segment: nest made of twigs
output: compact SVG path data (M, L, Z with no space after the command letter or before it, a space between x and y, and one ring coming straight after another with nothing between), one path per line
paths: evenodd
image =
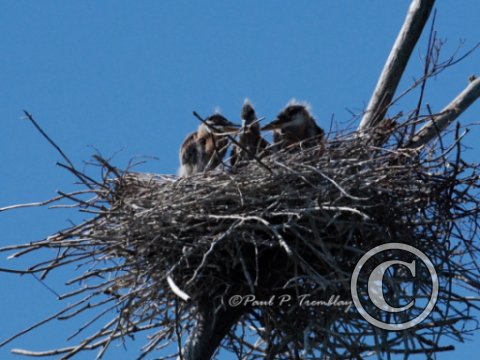
M286 294L295 297L306 294L315 299L327 300L333 295L350 301L350 279L354 266L363 254L377 245L394 242L412 245L425 253L434 264L439 274L440 289L437 306L426 322L404 332L390 333L377 329L363 319L356 310L322 306L304 306L297 301L284 306L246 306L242 318L223 345L246 358L288 358L301 352L311 357L350 358L371 352L410 353L432 353L452 348L440 344L441 335L450 335L460 339L473 304L451 288L454 279L469 287L478 288L478 267L474 266L478 250L474 228L478 223L478 178L475 165L465 163L461 157L461 140L458 132L450 148L404 149L401 143L410 130L405 126L395 128L388 146L378 147L372 134L347 134L329 140L325 149L311 148L280 152L229 170L223 169L182 179L176 177L123 172L97 157L103 172L102 180L98 182L80 174L95 197L84 201L69 195L81 207L95 214L92 219L40 242L15 247L22 252L51 247L59 251L52 261L32 267L29 272L47 272L68 263L87 264L90 268L71 283L83 285L62 298L89 295L69 307L67 313L72 315L97 309L86 304L98 298L98 312L106 304L117 311L112 320L79 345L63 349L63 355L97 347L103 352L113 340L148 329L153 333L140 358L157 348L182 341L195 323L198 301L207 298L219 308L226 307L231 296L252 294L261 301ZM427 294L431 288L429 273L421 272L417 280L419 294ZM401 303L410 295L398 290L390 299ZM257 337L254 345L248 339L253 333ZM363 282L359 293L367 291Z

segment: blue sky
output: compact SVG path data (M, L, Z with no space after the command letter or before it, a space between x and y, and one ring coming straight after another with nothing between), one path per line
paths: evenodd
M209 2L177 1L10 1L0 1L0 120L3 128L0 134L0 148L2 163L0 170L0 206L47 199L55 195L57 190L76 190L73 178L54 164L61 159L22 116L22 109L29 110L78 166L89 159L97 148L105 157L115 154L114 163L122 167L134 156L144 155L157 157L141 167L144 172L175 173L178 166L178 149L186 134L198 127L198 121L191 114L193 109L206 116L219 106L226 116L237 122L244 97L250 97L259 114L270 119L293 97L310 102L320 125L328 128L332 115L339 124L352 119L349 110L359 113L368 101L392 44L403 21L410 1L252 1L213 0ZM32 278L0 274L0 285L3 290L0 300L0 340L63 307L52 294ZM34 241L67 226L68 220L79 221L86 216L71 211L31 209L0 214L1 245ZM447 58L464 39L463 52L480 41L478 18L480 6L477 0L439 1L436 27L440 38L447 39L442 55ZM465 87L471 74L479 74L480 54L479 51L430 82L426 94L426 101L438 111ZM68 333L76 329L82 321L69 324L55 323L15 342L12 346L39 349L63 345ZM425 34L412 58L402 85L403 90L420 74L426 39ZM480 338L478 334L470 344L456 344L458 352L441 354L438 359L447 360L472 355L478 347ZM480 131L474 128L467 139L472 148L466 156L478 160ZM462 115L462 123L480 121L480 102ZM129 344L128 351L116 350L108 358L131 359L136 353L137 344ZM70 274L56 274L46 283L60 291L64 288L62 283ZM415 96L408 97L393 109L391 113L414 108ZM23 267L36 259L8 261L1 257L0 266ZM0 359L12 358L6 348L0 350Z

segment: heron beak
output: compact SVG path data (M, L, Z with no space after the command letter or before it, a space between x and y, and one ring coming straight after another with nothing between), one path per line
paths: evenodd
M281 127L280 119L276 119L261 128L261 131L270 131L275 130Z

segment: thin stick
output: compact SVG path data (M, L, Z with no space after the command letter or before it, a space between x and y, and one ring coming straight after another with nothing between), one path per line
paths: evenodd
M66 196L61 195L42 202L37 202L13 205L0 208L0 212L16 209L32 207L38 207L48 205L48 204L56 202L64 198Z
M453 101L442 110L442 112L421 128L406 147L409 148L417 148L425 145L437 137L439 132L441 133L469 107L480 97L480 78L477 78L470 83Z
M430 68L432 59L433 52L436 36L435 26L436 14L436 8L433 14L431 23L429 39L428 41L426 59L425 57L424 72L422 82L420 90L420 93L414 118L418 118L420 110L421 110L426 88L427 81L429 77ZM415 129L415 126L412 126L412 129Z
M57 161L56 165L65 169L69 171L74 175L84 184L89 188L91 189L95 188L91 185L94 184L99 187L104 189L108 189L108 187L104 184L102 184L94 180L90 177L82 173L75 168L68 165L63 164Z
M76 168L70 160L62 150L46 133L39 125L33 117L28 111L24 110L23 111L27 118L35 127L48 142L56 149L69 165L73 168Z
M40 126L29 112L25 110L23 110L27 118L35 127L46 140L56 149L68 164L68 166L60 163L56 164L69 170L85 185L91 189L94 187L90 184L85 180L93 181L92 179L77 170L72 162L66 155L63 151L48 135ZM95 184L99 185L98 183L94 182Z
M78 305L78 301L77 303L72 304L63 309L56 313L44 319L33 325L32 325L16 334L5 340L0 343L0 348L14 340L19 337L39 327L52 320L57 318L66 312L75 307Z
M413 0L411 4L405 21L395 42L381 74L364 116L358 128L360 131L375 127L384 117L392 100L408 62L410 57L428 19L431 11L435 3L435 0Z

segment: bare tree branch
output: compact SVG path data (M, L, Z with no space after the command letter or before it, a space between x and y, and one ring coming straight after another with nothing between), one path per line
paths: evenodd
M425 145L435 138L456 119L470 106L480 97L480 77L470 82L467 88L463 91L446 107L442 111L438 116L432 118L432 120L422 127L412 139L407 146L409 148L416 148Z
M418 40L429 17L431 11L435 3L435 0L413 0L402 28L395 42L384 67L364 116L359 126L358 130L364 130L374 127L377 123L383 119L389 107L412 52Z

